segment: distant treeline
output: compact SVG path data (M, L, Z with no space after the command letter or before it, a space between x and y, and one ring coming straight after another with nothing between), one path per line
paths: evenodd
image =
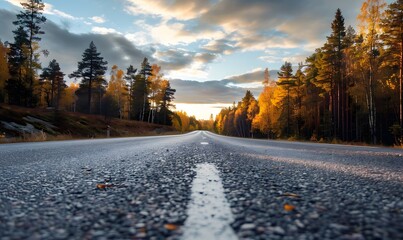
M101 114L110 117L115 117L171 125L173 118L180 122L180 116L173 113L170 109L173 105L175 90L171 88L170 83L160 72L161 67L155 64L151 65L146 57L141 64L139 71L131 65L124 71L115 65L111 69L109 83L106 79L107 64L92 41L89 46L82 54L82 59L77 65L77 70L67 75L80 83L67 86L65 80L65 75L61 70L57 60L52 60L47 67L42 68L39 58L42 54L46 56L50 53L40 48L41 35L45 34L40 27L47 21L43 15L44 5L41 0L30 0L22 3L23 11L17 14L17 20L12 23L17 27L13 32L14 36L14 42L0 42L0 102L27 107L48 107L57 110L79 111L84 113Z
M285 62L278 74L278 82L272 81L269 76L269 72L266 68L263 84L264 88L257 101L248 90L243 100L230 107L222 110L215 120L215 128L218 133L235 136L246 137L257 136L273 138L286 138L331 141L352 141L402 145L403 110L402 105L403 33L403 0L399 0L387 6L382 0L366 0L363 4L358 18L359 22L359 28L358 33L350 26L346 28L340 8L336 12L334 20L331 24L331 33L323 47L319 48L302 63L298 63L298 69L294 74L291 63Z

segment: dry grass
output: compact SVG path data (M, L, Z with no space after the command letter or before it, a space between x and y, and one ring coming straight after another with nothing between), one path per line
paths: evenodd
M27 124L22 118L29 116L48 122L57 127L56 129L48 130L38 122L29 122L37 129L43 130L41 132L30 134L23 134L13 131L4 128L0 122L0 135L4 132L7 137L0 137L0 143L17 142L33 142L44 141L67 140L77 139L100 138L107 138L107 126L110 125L110 137L121 137L144 136L178 134L172 127L135 121L116 119L107 119L103 116L77 113L61 111L57 112L50 110L36 108L34 109L8 105L4 104L0 104L0 121L10 122L14 122L21 125Z

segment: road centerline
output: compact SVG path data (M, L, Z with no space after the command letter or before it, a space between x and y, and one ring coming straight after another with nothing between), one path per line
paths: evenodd
M187 208L188 217L184 224L182 240L195 239L195 240L202 239L226 239L230 240L234 239L238 239L230 225L234 220L228 201L225 197L223 185L217 169L213 164L208 163L196 164L196 176L192 184L191 200Z

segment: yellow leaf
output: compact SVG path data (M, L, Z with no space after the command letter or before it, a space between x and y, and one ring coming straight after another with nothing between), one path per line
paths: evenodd
M295 210L296 207L290 204L284 204L283 209L284 207L284 210L288 212L291 211Z
M170 231L174 231L174 230L178 229L178 226L174 224L166 224L164 225L165 229L166 229Z

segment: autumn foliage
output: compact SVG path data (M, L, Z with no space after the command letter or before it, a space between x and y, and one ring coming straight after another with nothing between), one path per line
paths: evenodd
M399 0L387 6L382 0L365 0L358 16L359 28L357 33L351 26L345 27L341 10L337 9L334 20L331 24L331 33L322 47L317 50L303 62L295 65L285 62L276 76L269 77L267 68L262 78L264 86L263 90L256 101L248 90L241 101L231 107L223 109L217 117L215 123L215 130L221 134L243 137L258 136L262 137L275 138L301 139L327 142L350 141L390 144L402 144L403 111L402 83L403 73L403 1Z

